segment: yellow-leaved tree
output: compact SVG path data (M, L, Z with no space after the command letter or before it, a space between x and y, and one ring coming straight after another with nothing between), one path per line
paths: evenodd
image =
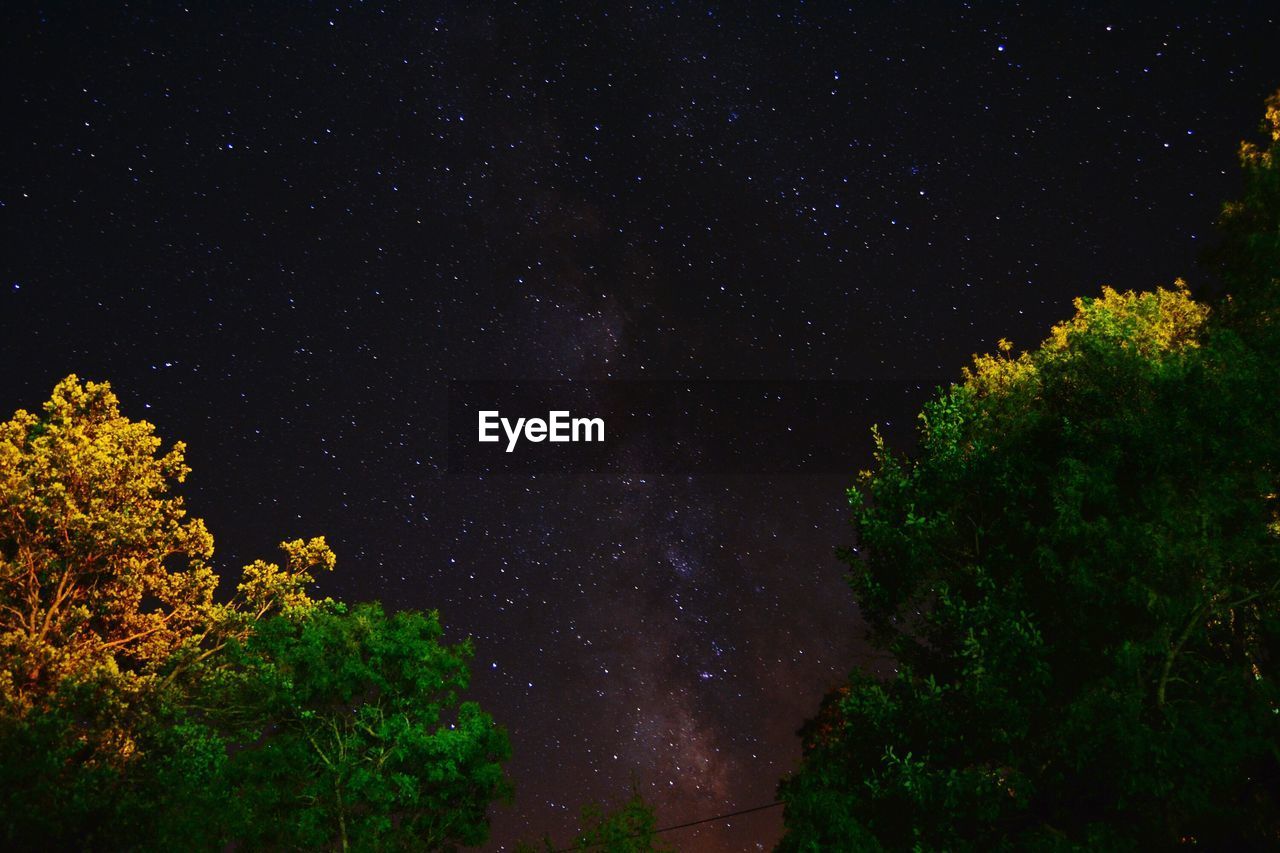
M218 601L212 537L199 519L190 518L174 489L188 474L182 442L165 451L151 424L126 418L109 386L68 376L38 414L20 410L0 427L0 848L169 849L281 848L446 849L485 841L490 801L510 795L501 764L510 755L506 734L477 704L460 699L469 679L470 642L447 646L436 613L386 613L378 603L348 605L308 595L316 569L333 569L336 559L323 538L286 541L284 565L258 560L246 567L230 600Z
M334 556L322 538L284 543L289 559L285 568L259 561L246 568L244 581L232 602L214 603L218 578L210 565L214 541L201 519L189 517L181 499L170 490L188 475L182 441L164 451L151 423L125 418L108 383L82 382L74 374L59 382L40 414L20 410L0 426L0 708L7 718L44 710L68 681L97 687L108 722L84 731L93 748L126 757L132 747L124 708L139 692L173 679L277 608L311 605L304 588L314 567L333 568Z

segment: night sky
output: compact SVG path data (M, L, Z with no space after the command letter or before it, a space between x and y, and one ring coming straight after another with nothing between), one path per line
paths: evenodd
M0 206L0 408L36 408L64 374L112 382L129 416L153 421L164 438L189 442L188 504L213 530L224 576L285 538L326 534L340 561L321 593L441 611L451 638L476 640L472 694L511 731L516 804L494 809L494 849L528 833L567 841L582 803L624 798L634 780L667 825L772 802L776 783L799 759L797 729L827 689L870 656L833 548L848 541L844 492L854 473L686 473L640 451L610 473L466 473L446 464L448 383L467 380L863 380L900 383L899 404L867 409L841 439L865 458L872 421L907 424L928 391L1002 336L1029 346L1105 282L1124 288L1209 280L1197 263L1220 203L1236 190L1235 148L1260 120L1263 97L1280 83L1280 16L1272 4L1136 11L1015 7L684 4L597 6L302 4L87 5L6 3L0 15L5 69ZM683 850L767 849L781 831L778 809L671 835Z

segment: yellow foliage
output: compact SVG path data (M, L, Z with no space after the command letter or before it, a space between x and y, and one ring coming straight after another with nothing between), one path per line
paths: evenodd
M1265 103L1265 112L1262 127L1263 132L1268 135L1273 143L1280 142L1280 90L1269 96ZM1259 149L1256 144L1246 141L1241 143L1239 155L1242 162L1245 166L1268 168L1273 165L1273 151Z
M258 560L245 568L242 581L238 587L238 593L249 608L258 614L264 614L277 605L288 614L314 606L315 602L307 595L306 586L314 582L312 570L318 567L332 571L337 559L321 536L305 542L299 539L282 543L281 547L287 554L286 568L282 569L276 564Z
M1073 303L1077 312L1072 319L1055 326L1043 347L1049 351L1057 353L1066 350L1072 336L1089 332L1102 333L1124 348L1133 347L1140 353L1148 356L1198 346L1199 335L1209 314L1208 307L1192 299L1184 281L1178 278L1173 289L1158 288L1153 292L1119 291L1103 286L1101 298L1076 298Z
M188 517L181 498L170 491L189 474L181 441L164 453L151 423L128 420L107 383L81 382L74 374L59 382L40 415L20 410L0 425L0 716L23 715L54 695L65 682L109 683L121 698L167 682L184 668L206 660L232 637L244 637L258 619L273 611L293 615L315 605L305 590L316 568L332 569L335 559L323 538L282 543L288 558L284 569L259 560L246 568L236 596L226 604L213 601L219 579L210 564L214 551L213 539L202 520ZM100 731L99 746L124 757L132 748L125 726Z
M160 441L147 421L133 422L120 415L117 399L106 383L83 383L72 375L58 384L40 417L22 410L0 426L0 659L4 660L0 697L8 705L27 706L34 696L51 691L65 676L113 667L116 656L128 659L139 672L152 668L203 623L217 580L207 562L213 555L213 540L200 519L187 519L181 498L168 495L169 481L181 482L188 472L181 442L159 457Z
M1208 307L1192 299L1185 282L1179 278L1172 289L1159 288L1152 292L1120 291L1104 286L1100 297L1074 299L1075 316L1054 326L1034 357L1028 351L1013 357L1011 343L1003 339L998 342L998 354L974 355L974 366L963 370L963 386L982 396L1009 391L1036 376L1040 364L1070 355L1072 342L1079 336L1091 335L1116 347L1149 357L1196 347L1209 313Z

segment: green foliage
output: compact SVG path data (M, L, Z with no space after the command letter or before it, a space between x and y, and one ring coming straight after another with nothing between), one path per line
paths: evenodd
M580 851L591 850L603 850L609 853L662 853L675 849L661 842L656 833L656 821L654 809L637 793L612 812L598 805L583 807L581 819L582 830L575 839L575 848Z
M888 680L857 673L824 700L820 714L805 726L803 768L781 785L787 831L779 850L974 849L1149 849L1192 843L1233 850L1280 843L1280 697L1275 668L1280 652L1280 424L1276 404L1277 352L1270 310L1277 294L1276 233L1276 162L1246 148L1246 202L1228 210L1228 280L1243 296L1229 300L1219 323L1181 287L1144 294L1105 292L1087 301L1036 350L1016 356L1005 342L924 407L915 457L899 457L877 436L876 466L849 491L858 546L845 552L852 587L875 642L895 655L898 671Z
M578 851L599 851L603 853L669 853L675 849L658 839L655 811L637 791L630 798L615 809L610 810L599 804L590 804L582 808L580 818L581 828L568 849ZM547 837L539 844L524 842L516 846L516 853L549 853L558 849Z
M152 425L125 418L107 384L81 383L73 376L59 383L42 417L21 411L0 426L0 839L7 847L108 849L377 848L445 849L486 840L488 804L511 793L500 764L510 755L506 734L474 703L460 700L468 682L471 645L444 646L438 615L413 612L386 615L376 603L352 607L308 596L317 569L333 570L335 557L322 538L284 542L285 565L254 561L228 602L214 601L213 539L170 490L187 475L181 443L162 456Z
M377 604L365 604L348 610L340 605L324 606L300 620L273 618L258 628L243 651L244 681L232 687L244 703L260 709L253 719L269 724L271 732L251 731L255 744L236 753L229 767L234 786L247 801L250 814L245 836L257 846L315 848L337 839L341 846L441 848L450 843L478 844L486 840L489 803L510 793L499 763L510 758L507 737L475 703L458 701L468 682L469 644L451 647L440 644L442 630L435 613L404 612L388 616Z
M187 711L165 708L153 690L120 697L101 684L68 681L43 710L25 715L5 715L0 721L0 834L8 846L17 849L209 849L220 846L235 822L239 804L226 786L227 743L216 731L196 721ZM104 710L128 730L131 751L127 759L102 755L86 735L100 725L94 714Z
M1211 253L1212 259L1217 262L1230 298L1223 307L1228 323L1246 334L1263 334L1270 345L1278 345L1275 320L1280 312L1280 90L1267 99L1265 116L1261 126L1265 141L1260 145L1250 142L1241 143L1239 157L1244 176L1244 191L1238 200L1225 205L1219 223L1223 238L1222 245Z

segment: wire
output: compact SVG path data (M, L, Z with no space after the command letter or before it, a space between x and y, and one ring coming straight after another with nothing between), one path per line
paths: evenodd
M653 830L651 834L658 834L677 830L769 809L782 805L782 800L771 803L737 811L696 820ZM584 847L576 846L556 849L553 853L574 853L579 850L592 848L601 846L611 842L605 841L590 843ZM638 833L617 840L627 840L642 837L648 833Z

